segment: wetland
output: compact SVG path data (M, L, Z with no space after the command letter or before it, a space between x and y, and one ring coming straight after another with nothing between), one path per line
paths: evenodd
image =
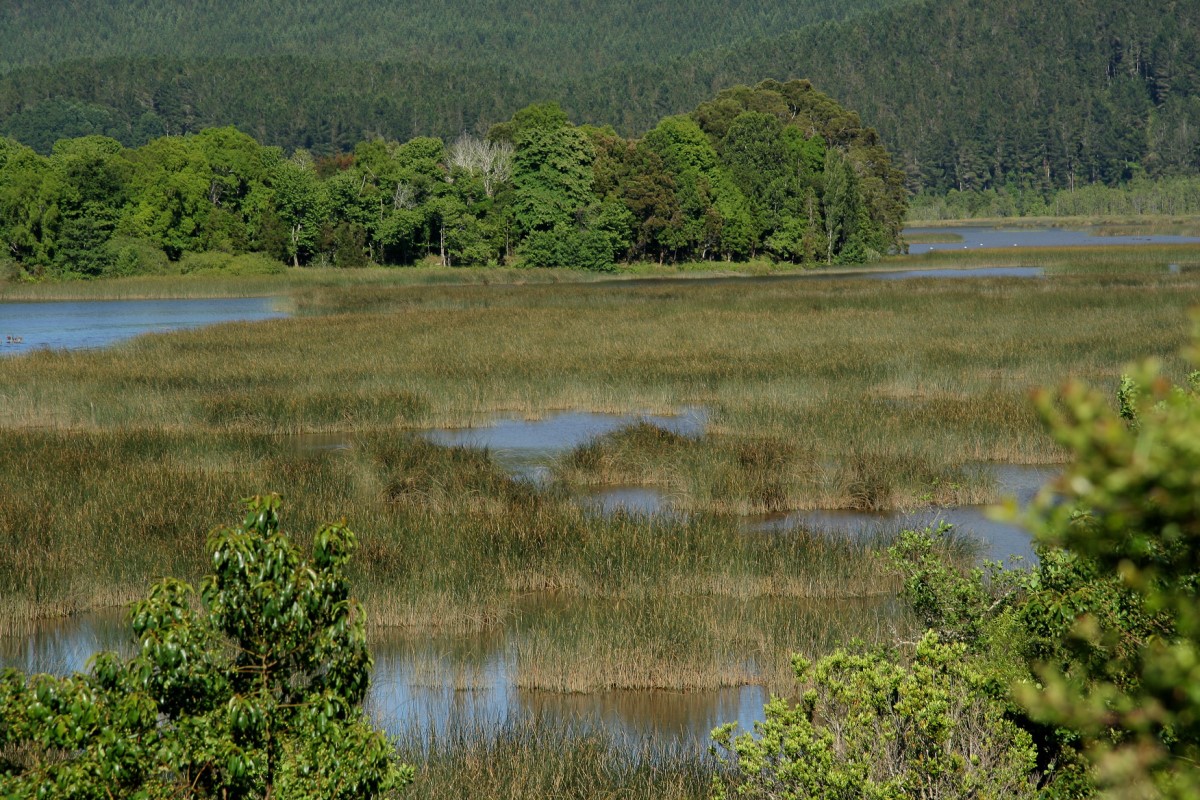
M463 758L505 755L513 764L552 750L577 760L599 751L631 773L660 768L698 797L707 785L701 758L710 728L722 722L754 723L769 692L792 692L791 654L819 656L854 638L871 645L911 639L918 627L901 606L885 552L902 528L953 523L944 553L959 564L1033 553L1020 527L991 520L983 508L1011 495L1021 504L1057 474L1064 455L1031 410L1030 391L1076 376L1114 391L1125 364L1151 354L1182 373L1189 311L1200 299L1196 249L1173 244L1128 248L1064 248L915 255L834 279L808 280L808 272L747 278L682 271L652 279L478 283L469 271L458 284L426 276L289 275L257 283L267 321L238 320L78 349L33 348L0 361L0 625L0 664L56 672L80 668L95 649L128 646L121 610L163 574L194 580L205 571L204 547L211 526L235 520L239 498L262 491L282 494L290 533L343 517L361 538L350 576L367 611L375 669L368 711L412 759L469 773ZM199 281L189 289L220 295L222 285ZM135 288L152 297L158 284L143 280Z

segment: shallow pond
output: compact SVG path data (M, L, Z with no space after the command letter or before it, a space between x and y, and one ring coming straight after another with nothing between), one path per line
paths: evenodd
M947 508L930 508L913 511L867 512L844 510L801 511L780 515L746 518L746 530L765 532L784 532L803 529L832 536L847 536L858 539L869 539L907 529L919 530L944 524L954 525L956 532L977 539L981 544L980 558L1004 562L1014 567L1037 562L1030 535L1021 525L991 520L984 505ZM646 517L673 516L679 514L669 496L650 488L638 487L608 487L579 495L576 500L585 510L606 515L621 513ZM1062 470L1058 467L1009 465L990 465L1002 496L1015 498L1019 507L1026 508L1040 488Z
M1140 235L1115 233L1110 229L1096 227L1080 229L1009 227L986 226L916 227L905 229L904 234L908 236L952 234L962 237L962 241L948 242L916 243L910 245L909 254L918 255L929 252L994 248L1032 248L1086 246L1132 246L1154 244L1200 244L1200 237L1175 235Z
M569 412L534 420L505 419L488 426L463 429L445 429L424 432L428 439L442 445L488 448L499 465L519 478L541 483L549 477L554 458L594 438L620 429L641 420L684 435L697 436L704 433L707 416L703 409L690 408L678 416L614 415ZM865 538L909 528L921 529L943 523L954 525L957 531L980 540L982 558L1009 562L1014 555L1029 563L1035 559L1030 536L1021 526L989 519L986 507L971 506L952 508L936 508L907 512L806 511L746 520L747 530L779 532L802 528L823 533ZM632 486L595 487L579 493L574 499L585 511L606 515L621 514L659 518L678 515L670 496L655 488ZM1041 487L1061 470L1057 467L1009 465L986 465L993 473L1002 496L1014 496L1021 507L1026 506Z
M698 408L688 408L676 415L618 415L583 412L563 412L532 420L511 418L497 420L490 424L478 427L430 430L423 434L433 443L450 447L486 448L501 467L518 477L538 482L548 477L550 464L554 458L593 439L642 421L681 435L694 436L704 433L708 413Z
M196 328L226 322L263 320L288 316L276 308L276 300L272 298L214 298L206 299L91 301L67 302L0 302L0 354L14 354L40 348L79 349L103 347L144 334Z

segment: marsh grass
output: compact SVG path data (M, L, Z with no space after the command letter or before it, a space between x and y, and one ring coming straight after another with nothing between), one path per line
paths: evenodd
M952 243L960 243L964 241L963 235L951 232L922 232L920 233L906 233L904 239L910 244L929 244Z
M673 506L681 510L744 515L770 514L800 509L849 509L874 511L925 504L945 506L976 505L997 500L995 481L985 469L953 463L934 463L929 456L908 454L885 446L848 449L839 461L832 461L811 446L803 447L793 438L715 434L699 438L682 436L642 422L576 447L557 463L556 477L568 486L641 485L661 487L674 498Z
M553 591L579 598L656 598L669 593L690 596L835 596L879 594L894 589L894 579L882 570L878 548L803 534L775 537L740 533L737 520L700 516L682 520L646 520L585 514L568 498L510 478L482 451L438 447L404 433L361 434L349 451L293 452L280 447L280 437L245 433L204 434L142 431L7 431L0 440L0 572L0 633L16 631L25 621L127 603L144 595L149 582L168 574L195 581L205 570L205 543L212 526L237 520L239 498L251 492L279 492L286 498L286 527L303 542L319 524L342 514L360 535L360 552L353 563L353 580L373 625L467 633L497 628L511 618L514 599L524 593Z
M770 279L620 281L542 285L351 285L343 275L303 286L290 296L300 317L148 337L94 352L39 352L0 361L0 630L13 631L31 619L131 601L164 574L194 579L204 572L204 544L211 526L237 519L240 496L277 490L286 498L286 526L303 539L321 523L344 515L362 539L352 578L374 624L459 636L503 629L520 617L520 597L532 594L625 605L631 615L560 629L530 629L521 671L529 686L704 685L778 671L767 656L750 666L730 659L752 648L722 621L721 602L885 596L896 588L878 556L885 542L743 532L734 514L825 507L885 508L926 502L974 504L994 490L970 465L982 462L1057 463L1064 454L1046 435L1027 401L1029 390L1075 376L1112 389L1126 363L1154 354L1180 372L1190 309L1200 298L1200 273L1167 273L1165 263L1195 263L1197 249L1148 247L1028 254L1052 274L1041 280L905 281ZM562 409L664 414L689 405L708 409L708 432L692 439L638 425L566 456L556 486L540 489L510 479L485 452L432 446L410 432L419 427L480 423L501 412L537 417ZM570 499L575 488L616 481L665 486L691 514L660 520L584 513ZM785 653L785 641L821 641L819 634L760 627L761 652ZM344 436L349 450L305 450L302 437L282 433ZM680 643L675 667L655 654L656 637ZM584 652L605 653L603 669L580 662ZM928 263L962 267L963 261L935 256Z
M1082 274L1054 274L1044 279L912 280L694 280L538 285L309 285L291 296L301 317L152 336L92 352L41 352L0 360L0 427L11 430L166 431L182 434L340 433L349 437L432 426L480 424L503 412L533 417L568 409L631 413L668 413L689 405L705 407L710 421L707 436L684 441L637 429L578 451L565 460L560 474L566 484L637 483L667 487L683 508L724 513L762 513L804 508L887 509L931 501L948 505L993 500L992 487L968 466L980 462L1056 463L1064 453L1044 432L1028 401L1029 390L1073 376L1112 388L1125 364L1152 354L1167 358L1169 368L1183 369L1177 354L1186 340L1188 310L1200 297L1197 248L1143 247L1025 252L1011 258ZM391 506L411 505L415 464L406 461L372 494L391 492ZM422 490L424 507L461 491L452 473L471 470L467 459ZM933 254L907 262L963 266L963 256ZM204 464L208 446L197 442L183 461ZM527 574L531 590L567 577ZM971 253L970 259L993 264L1008 254ZM477 491L475 503L495 502Z
M457 725L442 733L407 733L397 743L399 760L417 766L416 780L404 796L426 800L448 800L469 797L481 800L540 800L547 798L570 800L694 800L710 796L714 766L699 747L685 748L643 739L637 741L581 723L531 717L509 720L498 730L488 726Z
M855 638L874 646L891 644L911 635L915 625L899 605L889 598L848 598L815 600L769 597L733 600L719 597L698 598L666 593L660 597L629 601L560 602L540 608L539 613L514 624L509 644L515 651L515 684L519 689L561 693L590 693L616 690L701 691L754 685L785 693L795 687L791 654L823 655Z
M973 227L984 226L1014 228L1057 228L1076 229L1097 227L1102 228L1134 228L1166 234L1182 231L1181 235L1192 235L1186 231L1200 231L1200 217L1193 215L1173 215L1143 214L1111 215L1068 216L986 217L959 219L910 219L909 224L914 227L929 228L945 228L951 230L956 227Z
M562 269L544 269L532 270L501 268L377 267L350 269L320 268L288 268L281 274L239 276L211 274L140 276L99 280L78 280L31 282L0 278L0 301L33 301L167 299L229 297L255 297L281 295L316 287L378 287L416 285L505 283L509 284L575 282L601 279L598 274Z

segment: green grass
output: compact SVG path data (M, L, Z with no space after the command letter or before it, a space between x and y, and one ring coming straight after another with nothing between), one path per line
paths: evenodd
M1004 217L987 217L952 219L923 219L918 216L909 219L908 224L914 227L934 228L976 227L981 226L1015 228L1056 228L1077 229L1095 227L1132 227L1166 234L1177 231L1191 231L1200 230L1200 217L1193 215L1165 215L1147 214L1139 215L1046 216ZM1194 235L1189 233L1181 233L1178 235Z
M1168 265L1174 263L1196 263L1200 258L1200 244L1153 244L1132 246L1076 246L1033 248L1009 248L936 251L914 256L895 256L884 259L880 264L887 268L940 269L994 267L1040 267L1055 275L1093 275L1102 273L1137 280L1153 280L1154 276L1167 270Z
M596 279L598 274L567 270L535 270L480 268L396 268L373 267L357 269L313 268L287 269L283 274L235 276L212 274L141 276L100 280L78 280L33 282L0 280L0 301L60 301L73 300L206 298L219 297L254 297L282 295L307 287L339 286L348 287L378 287L410 285L577 282Z

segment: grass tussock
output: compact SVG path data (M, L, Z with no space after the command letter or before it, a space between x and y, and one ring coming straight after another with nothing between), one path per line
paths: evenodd
M931 455L909 453L885 445L848 447L840 460L834 462L813 447L791 438L717 433L700 438L684 436L642 422L576 447L558 462L556 477L569 486L643 485L660 487L674 497L676 509L714 513L750 515L779 513L797 509L849 509L875 511L922 505L958 506L996 501L995 481L985 468L952 462L935 463Z

